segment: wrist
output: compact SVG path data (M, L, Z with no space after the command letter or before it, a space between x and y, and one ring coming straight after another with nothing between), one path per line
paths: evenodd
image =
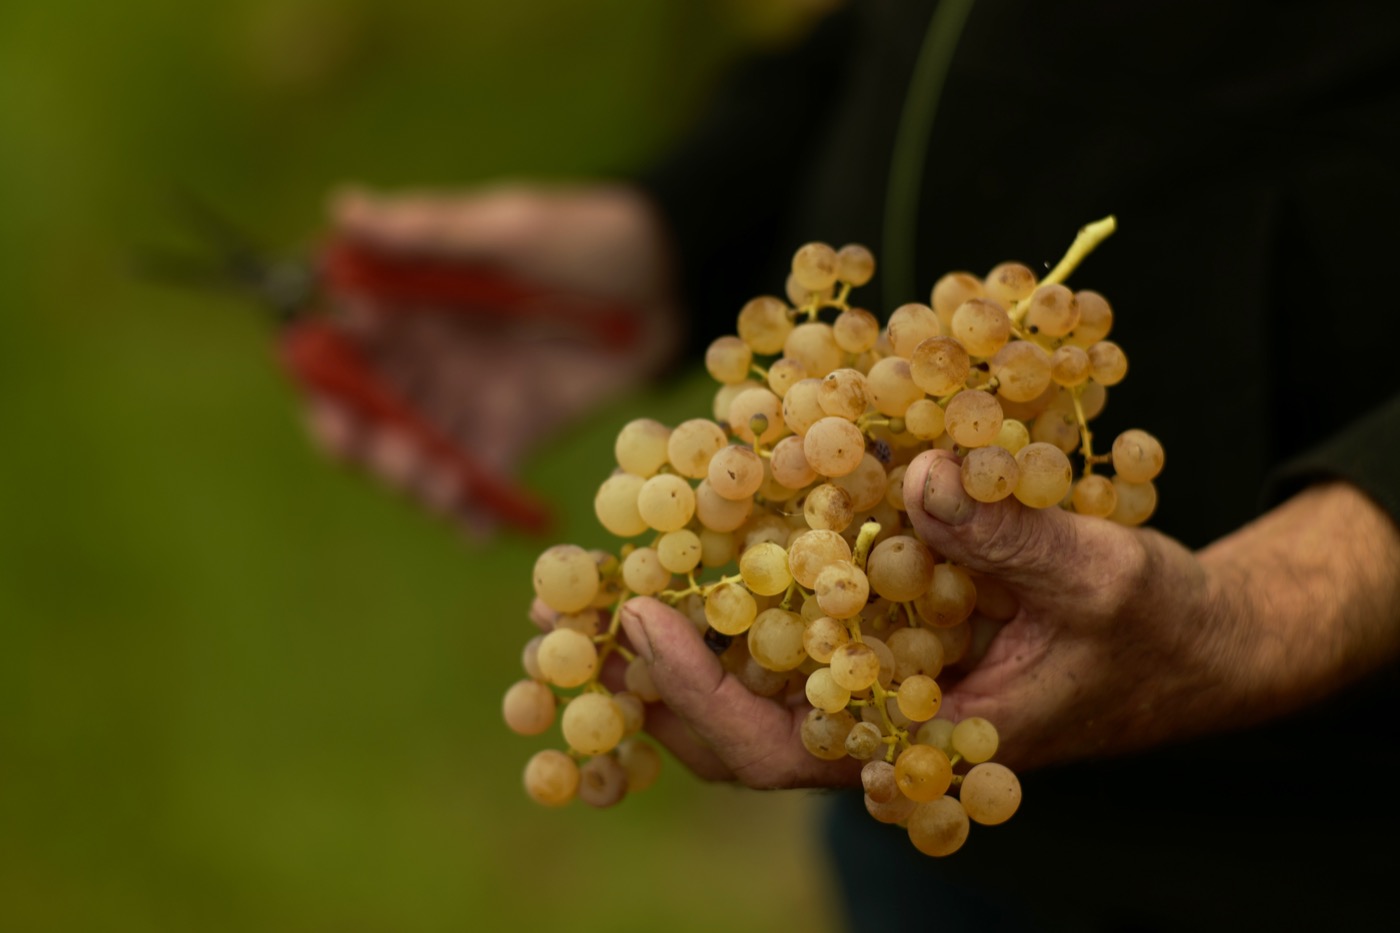
M1346 483L1329 483L1308 488L1258 520L1200 552L1199 557L1206 574L1210 621L1217 664L1215 676L1237 713L1233 726L1251 725L1295 711L1359 679L1400 656L1400 537L1388 516L1358 490Z

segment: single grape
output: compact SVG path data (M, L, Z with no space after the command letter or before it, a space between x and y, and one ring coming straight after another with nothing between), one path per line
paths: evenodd
M850 632L846 625L827 616L823 615L808 623L803 634L804 649L813 660L822 663L829 663L836 649L850 642ZM876 670L878 674L878 658Z
M627 778L627 789L631 792L638 792L646 789L654 783L661 768L661 756L649 743L633 738L621 742L615 752L618 761L624 768Z
M903 416L911 405L924 397L924 391L913 379L910 361L901 357L891 356L874 363L866 375L866 383L871 405L879 412L885 415L895 417Z
M976 605L977 589L967 572L961 567L947 563L940 563L935 566L929 590L914 601L920 616L932 626L946 628L954 626L964 621L971 613Z
M857 760L867 761L884 750L883 734L876 724L869 722L859 722L852 729L846 738L845 747L848 755Z
M668 461L667 447L671 431L669 427L653 419L642 418L631 421L620 430L614 445L615 457L620 467L628 473L645 478L653 475Z
M953 773L949 758L940 750L930 745L912 744L900 753L895 762L895 778L900 791L903 795L918 802L928 802L941 796L949 789Z
M900 684L896 697L899 709L912 722L921 722L931 719L937 714L942 702L942 691L932 676L917 674L907 678Z
M838 279L838 260L836 251L826 243L812 242L801 246L792 257L792 275L798 285L805 290L812 292L822 292L832 287Z
M967 494L978 501L988 503L995 502L1010 496L1019 483L1019 468L1015 456L1000 446L987 446L970 451L964 459L961 468L961 479L963 487Z
M846 619L857 615L865 605L869 594L869 584L865 573L852 563L836 563L827 566L818 574L814 586L814 591L819 605L826 614L837 619Z
M1133 483L1127 482L1117 476L1112 481L1116 497L1115 507L1109 515L1110 519L1121 524L1132 526L1139 525L1146 521L1156 509L1157 495L1153 482Z
M865 376L859 370L848 368L841 368L828 373L821 382L818 401L826 415L839 417L849 421L855 421L865 411L869 403Z
M706 419L692 419L679 424L672 432L668 441L668 458L675 471L682 476L694 479L706 477L710 458L727 444L725 432L713 421Z
M801 739L805 748L816 757L826 760L837 760L846 756L845 741L855 724L855 719L847 710L841 710L831 713L818 709L812 709L807 715L801 727Z
M783 593L791 584L792 578L788 568L786 551L780 544L765 541L750 547L741 554L739 565L740 573L746 586L755 594L769 596Z
M510 730L522 735L537 735L547 730L555 719L556 703L553 692L544 684L534 680L521 680L512 685L507 691L503 699L503 717Z
M945 411L945 431L956 443L968 449L987 445L997 436L1003 421L1002 409L995 396L988 392L975 390L965 390L957 394L949 401Z
M801 363L807 373L813 377L820 378L843 363L844 352L836 342L830 325L820 322L810 322L795 326L783 344L783 355Z
M736 500L725 498L715 491L708 481L704 480L694 488L695 506L695 516L704 528L713 532L726 533L735 531L748 522L754 510L754 502L752 497Z
M951 738L956 724L950 720L939 718L933 718L922 724L918 729L915 736L915 743L929 745L939 749L949 756L953 753Z
M804 688L808 702L815 708L832 713L845 709L851 698L850 691L836 683L831 674L829 668L820 668L808 676Z
M846 244L838 250L836 256L837 276L838 280L857 287L867 284L873 277L876 265L874 256L867 247L857 244Z
M911 601L926 592L931 582L935 564L933 554L923 542L911 535L894 535L878 543L870 552L867 559L866 571L871 589L884 598L899 602Z
M1005 450L1013 455L1031 442L1029 432L1024 422L1011 417L1004 417L1001 427L993 440L992 444Z
M1067 338L1069 344L1086 349L1105 338L1112 328L1113 314L1111 306L1101 294L1090 290L1081 290L1075 293L1075 302L1079 311L1079 320Z
M598 662L597 650L592 639L571 629L556 629L545 635L540 644L537 659L541 674L549 683L566 688L579 686L588 681L596 673Z
M1110 341L1102 340L1088 348L1092 379L1099 384L1106 387L1114 385L1121 381L1126 374L1128 366L1126 356L1118 345Z
M908 818L907 827L911 842L924 854L937 857L946 856L958 850L966 840L969 830L968 817L961 803L955 798L944 796L931 801L917 804Z
M986 358L992 356L1006 344L1011 334L1011 323L1006 311L1000 303L989 297L970 299L955 311L951 323L951 336L957 340L970 356Z
M1112 461L1116 475L1127 483L1142 483L1155 479L1164 466L1164 452L1161 444L1155 437L1139 429L1131 429L1121 433L1115 440L1112 447Z
M804 587L810 589L815 585L817 577L821 570L831 564L848 562L852 556L850 546L840 534L834 531L822 529L810 529L797 533L787 550L789 568L793 578Z
M1030 341L1016 340L1007 343L990 360L991 373L998 381L997 395L1013 401L1028 402L1040 396L1051 383L1051 358L1043 349Z
M536 595L549 607L559 612L573 612L583 609L591 604L598 591L600 576L594 559L587 551L575 545L561 544L549 548L541 554L534 565L533 578Z
M828 482L815 487L808 493L803 506L804 517L811 528L840 532L845 530L854 519L854 511L850 494L840 487Z
M705 614L709 624L717 631L730 636L741 634L751 626L757 615L757 604L749 590L736 583L725 582L718 584L711 589L705 599Z
M763 459L749 447L738 445L731 445L719 450L711 459L706 473L710 485L719 495L732 500L741 500L753 496L763 483L764 473Z
M1058 504L1069 491L1073 478L1071 465L1065 453L1059 448L1047 443L1038 442L1026 446L1014 456L1019 470L1019 480L1013 493L1023 503L1034 508L1044 508Z
M1053 382L1060 386L1073 387L1081 384L1090 378L1092 369L1088 353L1082 348L1068 344L1057 348L1051 357L1051 374Z
M888 337L895 354L907 359L912 356L916 348L923 340L942 335L942 329L937 316L929 306L917 303L911 303L900 306L892 313L887 324Z
M705 351L705 366L712 378L723 384L731 384L743 382L749 377L753 351L742 339L736 336L723 336L714 340Z
M656 550L648 547L634 549L624 560L622 566L622 578L628 589L639 595L652 595L668 587L671 580L671 574L662 563Z
M871 647L862 642L848 642L837 647L831 656L830 663L831 675L837 684L854 693L867 689L877 682L880 671L880 658Z
M782 358L774 362L768 369L768 386L777 396L782 397L798 382L808 377L805 367L797 360Z
M773 479L788 490L801 490L816 480L818 474L806 457L803 437L791 435L777 442L772 449L769 459L769 465Z
M1069 333L1078 323L1080 314L1077 302L1072 292L1062 284L1051 284L1038 287L1032 294L1023 322L1029 332L1047 337L1061 337Z
M843 351L853 354L863 354L874 347L880 335L880 326L877 318L868 311L858 308L847 308L833 322L833 339Z
M779 608L771 608L760 613L748 630L747 636L750 655L765 668L775 671L789 671L801 664L807 657L803 644L804 624L800 614Z
M1117 494L1113 483L1105 476L1098 474L1091 474L1082 478L1073 485L1072 500L1075 511L1087 515L1098 517L1107 517L1114 512L1117 501Z
M794 328L788 305L780 299L768 295L752 299L745 305L738 316L737 329L740 338L757 354L770 355L781 351L785 341Z
M903 682L917 675L924 675L932 679L940 674L943 666L944 651L942 643L931 629L919 627L909 627L897 630L890 635L886 642L894 659L894 679Z
M733 433L749 445L770 444L785 433L785 424L782 412L782 400L769 389L760 387L747 390L739 394L731 404L728 420Z
M561 719L561 729L564 738L571 748L586 755L601 755L613 750L625 735L625 721L624 714L611 697L598 693L584 693L572 698L565 707Z
M597 808L604 808L612 806L621 801L628 791L627 771L617 759L610 755L602 755L592 758L579 768L579 784L577 792L578 799L587 805Z
M855 469L845 474L832 479L833 484L845 489L851 497L853 510L861 514L871 509L884 498L887 485L887 475L884 467L874 454L868 452L863 454Z
M688 529L680 529L663 535L658 541L655 549L660 563L665 570L673 574L689 574L699 565L702 555L702 547L699 535Z
M783 419L789 430L798 435L804 435L811 425L827 415L820 405L819 395L822 379L808 378L800 381L792 386L783 400Z
M546 806L556 807L565 805L576 797L580 779L578 765L565 753L552 748L538 751L528 762L523 775L525 790L536 802Z
M669 473L662 473L647 479L639 491L637 501L638 513L650 528L663 533L682 529L689 523L695 512L695 496L692 488L685 478Z
M1036 278L1031 269L1023 264L1012 262L1003 262L994 267L984 278L984 287L988 295L1000 301L1010 303L1029 297L1036 287Z
M942 397L963 389L970 372L970 361L968 352L958 341L948 337L934 337L920 343L915 349L910 365L911 378L920 389L932 396Z
M936 282L931 295L931 304L945 333L950 331L952 317L957 308L970 299L984 296L985 292L981 281L978 277L967 272L951 272L944 275Z
M951 735L952 748L967 761L974 764L986 761L994 756L998 745L998 733L992 723L981 717L970 717L957 723Z
M1015 774L1003 765L991 761L974 766L965 776L959 791L959 798L969 818L983 825L996 825L1004 822L1012 816L1018 808L1022 797L1021 786Z

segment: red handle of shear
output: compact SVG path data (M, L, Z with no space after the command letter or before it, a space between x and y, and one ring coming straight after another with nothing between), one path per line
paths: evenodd
M429 307L493 318L535 322L590 336L612 351L621 352L633 348L641 335L636 311L611 303L537 288L489 267L430 257L397 255L371 249L350 239L338 238L325 245L320 257L323 284L334 294L363 294L372 296L388 307Z
M370 423L402 431L436 462L452 470L473 502L485 508L501 520L533 533L543 533L550 525L550 513L541 502L512 481L478 461L420 415L389 386L351 340L323 316L308 316L288 324L280 340L281 359L294 378L306 389L334 399Z

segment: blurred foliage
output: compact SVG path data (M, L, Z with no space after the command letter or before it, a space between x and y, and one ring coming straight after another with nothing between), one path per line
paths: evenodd
M795 18L787 3L585 0L500 4L415 0L225 0L193 5L164 0L7 0L0 12L0 700L0 927L18 930L693 930L825 927L822 870L806 798L701 786L672 763L659 786L612 811L541 811L523 797L518 773L537 742L510 735L499 721L499 694L517 673L535 542L509 538L483 550L361 478L330 468L305 443L292 394L269 359L270 326L238 301L161 289L133 276L133 259L147 246L182 242L169 196L179 186L202 192L279 248L295 248L315 236L326 189L349 178L384 187L461 185L505 174L558 178L624 170L645 160L687 123L722 65L749 41L773 41ZM640 413L677 418L703 409L705 389L686 381L605 411L533 464L528 479L566 505L561 539L596 540L590 496L619 423Z

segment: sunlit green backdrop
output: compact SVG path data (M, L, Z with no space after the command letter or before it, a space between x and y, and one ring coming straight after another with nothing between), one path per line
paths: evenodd
M7 0L0 9L0 921L4 930L397 931L442 930L702 931L829 927L808 798L701 786L672 764L660 786L612 811L541 811L523 798L518 772L540 742L509 735L499 720L499 694L517 675L534 542L475 548L407 503L318 459L304 439L294 398L269 358L269 324L235 301L159 289L130 274L142 247L181 241L168 196L178 185L203 192L281 248L297 248L317 232L327 187L348 178L382 186L465 184L503 174L567 176L638 166L685 125L726 59L781 30L786 4L712 0L561 0L511 4L438 0ZM531 464L528 478L566 506L560 537L597 542L590 502L618 424L642 412L670 419L699 412L697 382L613 407Z

